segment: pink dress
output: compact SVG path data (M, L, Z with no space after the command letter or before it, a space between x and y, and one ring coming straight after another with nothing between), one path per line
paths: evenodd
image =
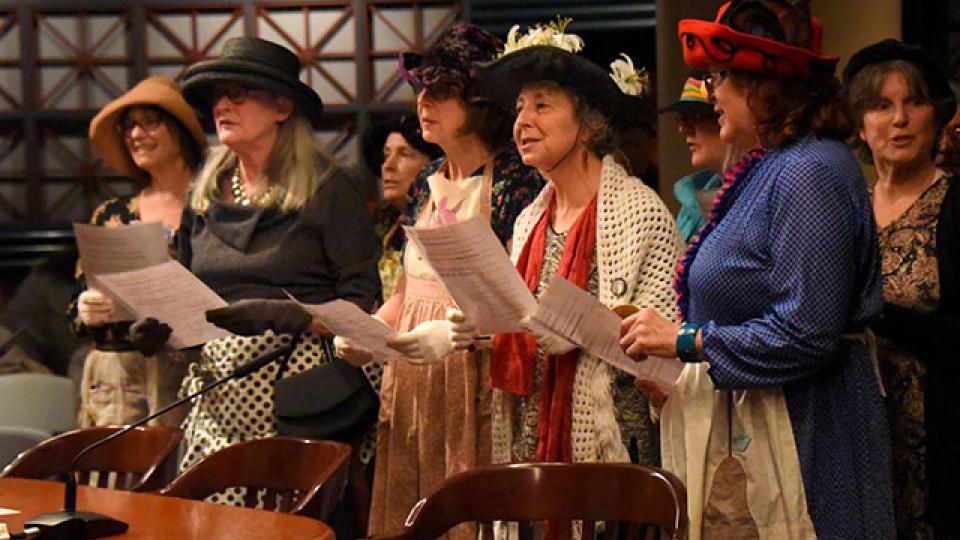
M411 508L440 484L444 479L477 466L490 463L492 444L488 352L455 351L439 362L427 365L416 365L401 361L389 362L385 367L381 392L381 405L377 438L377 453L369 531L370 536L400 531ZM417 226L430 226L480 215L490 216L491 178L489 173L453 182L438 172L429 178L431 197L417 219ZM405 295L399 316L398 331L407 331L427 320L444 319L447 309L456 305L429 266L422 259L412 244L407 244L404 260ZM445 536L449 539L476 539L476 530L474 525L460 525Z

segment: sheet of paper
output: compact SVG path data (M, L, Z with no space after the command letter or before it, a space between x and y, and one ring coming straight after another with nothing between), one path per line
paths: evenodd
M475 324L480 334L488 334L520 331L519 322L521 318L536 311L536 301L488 224L482 218L478 217L456 224L432 228L405 228L407 235L440 278L447 290L470 321Z
M170 260L165 234L162 224L158 222L136 223L120 227L105 227L75 223L74 230L82 267L86 276L135 270L162 263ZM115 298L114 310L110 322L130 320L134 318L133 314L117 303Z
M202 344L229 335L226 331L206 321L205 314L207 310L227 306L226 302L177 261L168 261L164 263L136 270L92 276L93 284L114 297L137 318L153 317L171 326L173 331L169 343L171 347L180 349Z
M395 336L396 332L392 328L365 312L354 303L343 300L335 300L322 304L306 304L300 303L309 313L320 320L326 328L336 335L344 337L361 347L368 349L373 353L377 360L386 360L400 356L397 352L386 345L386 340Z
M665 389L671 388L679 376L683 366L678 359L651 357L642 362L635 362L624 353L619 344L620 317L601 303L591 294L559 276L554 276L540 300L539 307L531 319L539 331L548 331L565 338L614 366L634 376L653 381Z

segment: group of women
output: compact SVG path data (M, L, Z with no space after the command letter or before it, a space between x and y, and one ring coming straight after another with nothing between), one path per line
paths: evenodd
M233 306L212 318L239 334L207 343L180 375L186 391L300 335L285 377L331 360L328 331L284 295L315 304L341 297L369 311L400 333L389 343L402 357L381 365L366 349L337 336L334 354L363 369L381 398L369 534L396 532L415 503L448 477L484 463L518 461L609 461L659 464L685 481L692 538L934 538L960 534L950 519L960 508L951 480L960 474L951 450L959 406L946 338L957 326L958 189L936 162L940 137L957 106L942 68L920 48L889 39L861 50L847 63L842 87L834 73L838 59L821 53L822 28L803 3L736 0L722 6L714 21L681 20L679 31L686 65L710 74L703 87L714 110L727 162L712 208L686 246L660 197L629 172L618 141L638 123L644 76L628 59L614 61L611 74L579 55L584 44L559 21L501 41L474 25L457 25L445 31L426 54L402 54L398 70L417 92L417 123L401 120L372 139L383 150L384 207L379 242L359 191L312 139L323 106L317 94L298 80L299 60L282 47L252 37L229 40L220 58L195 64L184 74L182 99L172 84L144 93L143 83L102 112L90 129L97 150L116 169L151 180L136 198L107 203L94 219L103 224L158 220L177 233L171 245L178 259ZM488 222L535 296L558 274L610 307L637 306L620 328L622 348L632 358L678 357L685 367L673 388L634 380L562 337L542 334L523 321L524 332L480 337L415 246L394 244L401 224L436 227L480 216ZM274 434L272 367L195 402L186 419L183 467L232 442ZM145 361L136 348L163 365L168 328L157 320L111 323L112 303L92 289L78 297L78 320L87 331L109 337L100 349L118 357L108 377L91 354L85 375L86 392L130 383L130 366ZM220 143L198 168L205 140L186 104L213 120ZM871 191L846 143L851 138L877 166L879 180ZM478 531L462 525L449 538L475 538ZM573 534L548 524L546 538ZM129 417L105 415L106 422L128 421Z

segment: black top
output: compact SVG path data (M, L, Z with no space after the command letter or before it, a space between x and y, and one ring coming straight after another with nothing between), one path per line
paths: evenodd
M371 218L362 199L345 173L339 170L328 179L302 209L283 213L276 207L240 206L215 197L204 214L198 214L188 206L185 210L177 240L178 260L229 303L244 299L285 299L284 289L305 303L321 303L340 298L353 302L367 310L371 308L380 286L377 265L381 250L374 232Z

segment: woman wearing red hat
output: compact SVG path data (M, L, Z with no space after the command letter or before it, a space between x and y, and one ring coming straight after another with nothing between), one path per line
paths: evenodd
M833 75L837 58L820 55L821 28L805 2L789 3L778 0L736 0L721 7L716 21L681 20L679 32L687 66L712 71L712 93L724 141L754 129L758 145L727 173L709 219L683 257L675 284L682 324L673 324L647 309L624 321L622 345L631 356L677 356L688 364L662 410L663 466L683 479L687 486L692 538L719 535L741 538L893 539L894 535L888 435L880 388L868 345L873 337L866 325L879 314L881 302L879 254L871 205L858 164L842 141L852 131L839 99L839 83Z

